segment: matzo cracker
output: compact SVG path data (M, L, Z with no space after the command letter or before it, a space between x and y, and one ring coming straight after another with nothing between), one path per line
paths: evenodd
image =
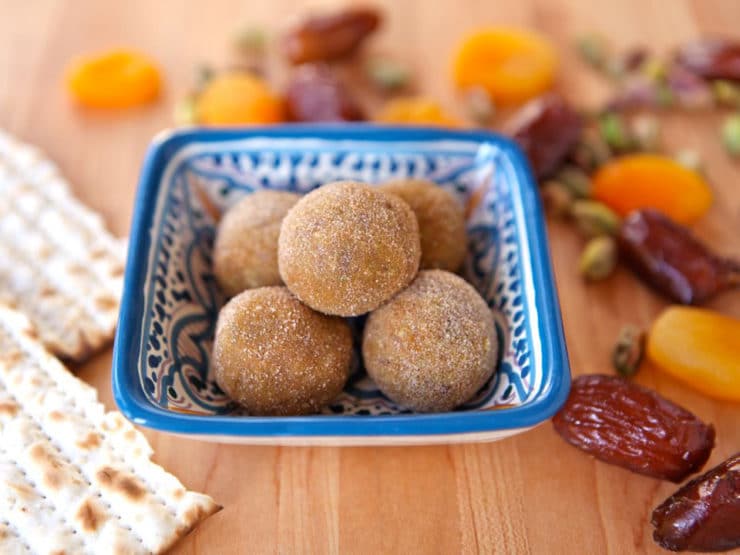
M75 377L42 346L30 321L17 311L0 305L0 553L161 553L219 508L209 496L186 490L179 480L151 461L152 450L145 438L118 412L107 412L98 401L96 390Z
M79 361L111 341L117 320L123 273L125 245L105 229L101 218L74 198L58 169L35 148L21 143L0 130L0 301L19 308L32 320L46 346L53 352L63 358Z

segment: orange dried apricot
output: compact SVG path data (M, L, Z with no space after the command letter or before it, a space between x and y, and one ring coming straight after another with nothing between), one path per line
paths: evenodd
M146 55L130 50L114 50L100 54L78 59L70 65L67 74L67 86L72 96L82 105L98 108L124 108L147 103L156 99L160 91L160 73L155 63Z
M195 117L198 123L209 125L267 124L280 122L285 120L285 108L283 100L271 90L264 80L245 72L228 72L217 76L210 80L196 100Z
M404 97L391 100L384 105L374 120L378 122L406 125L427 125L447 127L461 127L461 122L444 112L443 108L436 102L430 99L420 96L418 97Z
M557 58L554 48L544 37L532 32L514 28L495 27L480 30L466 37L458 48L453 65L453 75L456 86L461 89L480 87L486 90L495 102L504 105L511 105L526 101L550 89L554 82L557 64Z
M601 167L593 178L592 196L623 216L636 209L652 208L660 211L675 221L682 224L691 224L703 216L712 204L712 194L708 185L700 174L681 165L670 158L654 154L635 154L616 159Z
M648 357L659 367L667 373L691 387L713 398L740 402L740 320L723 315L710 310L692 307L672 306L665 310L654 323L648 337L647 348Z

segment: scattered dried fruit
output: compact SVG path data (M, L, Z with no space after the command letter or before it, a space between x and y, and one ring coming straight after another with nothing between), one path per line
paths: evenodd
M596 281L604 279L610 276L615 269L618 258L618 251L616 243L612 237L606 236L600 236L592 239L587 243L581 255L579 262L579 269L582 276L589 280Z
M727 551L740 546L740 451L696 479L687 483L657 507L652 514L651 522L655 528L653 535L654 540L664 548L674 551Z
M294 64L322 61L329 61L348 56L354 52L362 43L381 24L381 16L377 10L370 8L348 8L338 12L310 17L289 31L284 38L283 45L283 51L290 62Z
M406 125L430 125L456 128L461 127L461 123L451 116L445 113L441 106L433 100L423 97L403 97L390 100L382 107L376 118L376 122Z
M733 156L740 156L740 113L727 117L723 123L721 132L723 145L729 154Z
M356 121L364 119L364 113L344 85L331 70L328 66L321 64L304 64L294 70L286 90L286 104L289 118L294 121L313 122L323 122Z
M710 207L712 200L712 193L701 175L687 169L668 157L655 154L635 154L616 159L601 167L593 178L593 197L607 205L623 217L634 210L645 208L658 209L679 223L690 224L702 217Z
M731 401L740 401L740 330L740 321L709 310L692 307L673 306L667 309L656 319L650 331L648 342L648 355L653 362L667 373L691 387L711 397Z
M715 431L712 425L707 425L687 410L665 399L656 392L619 377L602 375L586 375L575 378L566 405L553 418L554 428L567 442L603 461L652 477L679 482L700 469L706 462L714 445Z
M636 373L644 357L646 336L645 332L638 328L632 325L626 325L621 329L616 343L612 353L612 363L617 373L624 377L630 377Z
M690 109L698 109L707 108L713 106L714 100L711 87L706 81L694 73L686 69L679 65L672 65L666 78L666 84L673 99L679 107Z
M383 58L374 58L367 63L365 67L368 75L372 83L380 90L386 92L399 90L407 86L410 80L410 71L407 67L391 59Z
M543 179L551 176L556 172L580 138L582 127L582 118L570 108L561 96L551 93L535 99L523 106L505 125L505 131L521 146L528 158L538 179Z
M694 42L686 44L678 50L676 58L678 62L699 76L709 79L723 79L740 81L740 43L726 39L701 39Z
M67 72L67 85L72 96L82 105L97 108L126 108L151 102L159 96L160 88L160 73L155 63L146 55L131 50L115 50L79 59L72 63Z
M688 229L672 221L660 212L653 210L639 210L630 214L623 222L618 237L621 256L644 281L663 294L682 304L700 304L717 293L740 284L740 264L735 261L718 257L694 237Z
M587 237L591 238L606 235L612 236L617 234L621 223L620 218L610 209L605 205L599 202L590 200L578 200L573 203L571 210L571 215L578 229Z
M248 73L238 72L227 72L218 75L209 82L198 96L195 109L198 123L209 125L266 124L279 122L285 120L285 110L283 101L270 89L265 81Z
M456 85L459 89L464 90L478 86L485 89L497 105L512 105L526 101L549 90L553 85L557 63L556 53L550 43L543 37L530 31L511 28L496 27L480 30L464 38L455 55L453 72Z

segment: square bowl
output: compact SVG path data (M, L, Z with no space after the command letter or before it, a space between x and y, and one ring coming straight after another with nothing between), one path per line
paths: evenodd
M195 129L164 133L152 143L144 164L135 206L121 312L115 345L113 375L114 397L123 414L137 424L164 431L216 441L249 443L358 445L443 443L494 440L523 431L549 418L564 403L570 384L570 372L549 256L543 217L535 185L522 152L509 140L489 132L351 125L317 126L294 125L273 127L224 130ZM453 193L465 205L468 218L468 254L463 273L487 301L493 312L501 347L495 375L468 403L449 413L418 414L403 410L382 395L360 366L353 372L343 392L321 415L294 417L258 417L245 414L222 393L210 372L209 360L218 311L224 301L211 271L211 252L218 215L245 195L262 188L306 192L330 181L348 179L372 183L403 177L427 178Z

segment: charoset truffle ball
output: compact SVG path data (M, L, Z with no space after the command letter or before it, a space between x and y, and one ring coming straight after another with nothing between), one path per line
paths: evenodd
M230 300L222 309L218 318L212 360L217 383L234 400L245 407L251 415L298 415L318 412L340 393L348 377L352 356L352 339L349 326L343 319L318 313L301 303L284 287L265 287L245 291Z
M249 195L226 212L218 227L213 254L214 273L219 285L227 296L233 296L244 290L264 286L281 284L277 260L277 245L281 222L291 207L299 200L300 196L294 193L266 190L262 190Z
M469 400L486 382L494 371L498 347L492 314L486 303L471 285L454 274L439 270L427 270L421 272L410 286L369 316L364 331L362 350L366 369L383 393L397 403L417 411L447 411Z
M419 233L416 218L408 205L397 196L386 194L365 184L353 182L336 182L322 187L303 197L289 212L283 221L279 239L278 257L280 274L287 287L301 300L316 310L332 315L353 316L363 314L376 308L410 283L417 272L421 254Z
M417 217L420 233L422 254L420 269L440 269L456 272L461 267L466 255L467 244L464 211L460 203L451 193L430 181L418 179L405 179L388 182L380 187L382 191L397 195L409 205Z

